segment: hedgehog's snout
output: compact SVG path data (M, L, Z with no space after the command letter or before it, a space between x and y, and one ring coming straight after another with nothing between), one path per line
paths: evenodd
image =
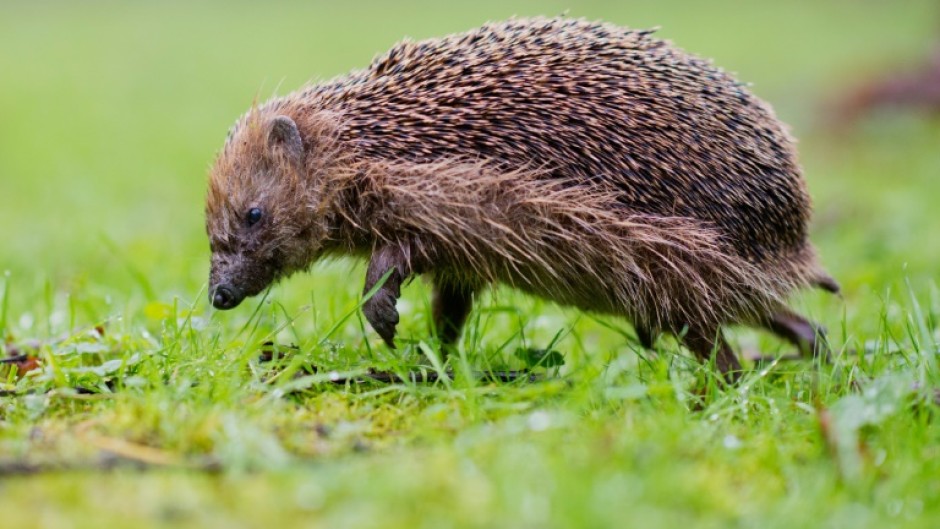
M212 304L216 309L224 310L228 310L238 306L245 297L243 292L239 289L231 285L223 284L211 289L209 293L209 297Z
M237 307L244 299L258 294L270 285L278 276L278 268L274 262L246 256L241 253L213 253L209 278L209 301L216 309L227 310Z

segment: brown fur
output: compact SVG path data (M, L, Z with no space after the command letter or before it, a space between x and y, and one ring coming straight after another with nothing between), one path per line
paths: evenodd
M435 313L445 342L455 339L475 291L499 282L569 306L629 317L644 336L688 330L687 343L704 359L714 347L723 372L739 368L718 336L720 325L741 322L769 326L790 291L809 285L838 288L821 269L806 238L810 205L791 141L768 107L724 72L643 32L576 19L516 19L441 39L397 45L367 69L275 99L251 111L234 127L210 175L206 225L213 247L212 292L222 284L236 293L234 303L327 254L371 256L366 291L391 269L393 274L364 308L368 320L391 345L397 318L394 306L402 280L413 274L428 274L438 286ZM251 207L264 209L264 220L249 228L244 217Z

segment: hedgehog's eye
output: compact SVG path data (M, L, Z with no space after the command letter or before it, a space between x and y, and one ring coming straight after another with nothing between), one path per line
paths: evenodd
M262 216L262 212L260 208L255 207L250 209L247 214L246 218L248 226L252 226L261 220Z

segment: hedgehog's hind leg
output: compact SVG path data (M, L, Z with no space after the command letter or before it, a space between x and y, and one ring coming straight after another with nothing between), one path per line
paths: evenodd
M433 323L442 347L442 352L446 354L451 349L458 338L472 306L475 289L466 285L450 283L437 279L434 285L434 296L432 304L433 318Z
M801 355L808 358L818 358L828 361L830 357L830 351L826 336L826 331L822 326L809 320L787 308L782 307L763 321L763 326L771 332L797 346Z
M687 347L691 350L700 361L707 363L713 358L716 367L727 381L732 383L738 380L742 372L742 367L736 355L724 338L720 328L709 331L703 327L690 325L686 333L682 338Z
M657 337L658 337L658 332L654 332L650 326L640 322L634 322L634 328L640 345L645 349L652 350Z

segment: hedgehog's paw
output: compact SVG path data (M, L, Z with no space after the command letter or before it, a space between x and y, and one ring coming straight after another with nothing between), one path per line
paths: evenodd
M764 325L770 331L797 346L802 357L819 359L824 362L830 362L830 348L827 340L826 329L818 323L813 322L798 314L786 308L782 308L770 316Z
M372 327L382 338L390 348L395 348L394 339L396 327L399 321L399 315L396 308L397 296L387 288L381 288L370 298L366 300L362 308L364 315Z

